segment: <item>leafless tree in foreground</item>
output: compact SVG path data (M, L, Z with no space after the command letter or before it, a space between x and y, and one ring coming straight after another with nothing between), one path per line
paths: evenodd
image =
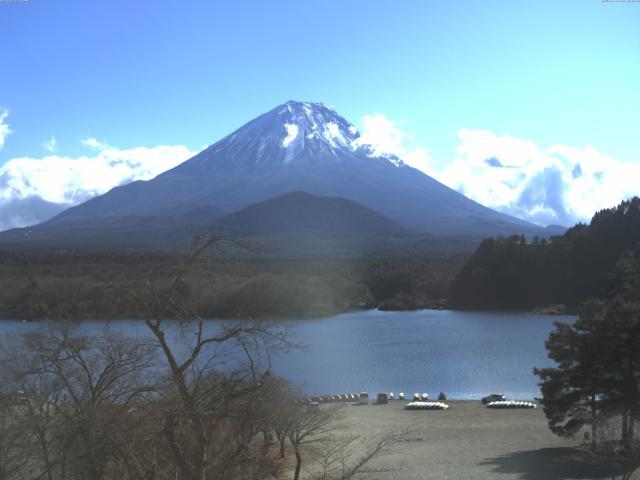
M294 452L296 461L292 480L299 480L301 473L305 452L311 458L309 477L315 480L345 480L355 478L363 473L364 469L374 460L389 452L394 445L408 435L409 431L393 431L381 437L365 440L356 435L341 435L337 428L342 411L342 406L329 406L323 405L322 409L309 407L311 406L300 402L288 415L287 436Z
M291 425L291 416L299 407L299 402L300 396L295 394L287 381L272 374L262 385L261 402L263 412L261 416L263 420L262 428L266 448L270 444L269 437L272 433L277 442L278 454L279 458L284 459L289 430Z
M25 469L32 452L32 448L22 430L23 424L16 414L16 407L8 396L3 393L0 399L0 480L15 478Z
M290 413L289 424L287 427L287 435L295 454L296 462L293 480L299 480L303 459L303 449L317 443L326 441L339 412L339 407L331 407L324 409L310 409L303 405L299 405L295 410Z
M216 237L203 243L187 260L184 266L166 290L159 292L150 281L140 292L128 292L134 303L140 307L140 314L159 347L168 371L163 391L163 400L158 403L157 411L162 423L162 434L182 480L194 480L240 478L253 478L265 474L261 470L251 471L252 465L265 463L266 452L261 456L251 446L265 421L258 417L261 413L262 386L271 373L271 355L290 346L286 330L263 322L230 322L207 325L189 304L188 291L183 282L184 275L198 263L207 260L207 252L224 240ZM171 322L167 318L178 319Z
M131 409L143 402L154 389L150 370L154 357L153 347L125 337L107 329L98 336L85 336L65 324L44 331L24 334L3 349L2 370L14 391L13 405L16 421L20 422L30 452L29 461L21 478L59 478L100 479L108 477L110 467L121 459L117 439L119 430L128 428Z
M102 333L87 335L80 326L54 322L42 329L7 340L0 351L0 480L270 480L292 474L299 479L303 457L325 459L309 470L311 476L322 470L324 480L353 478L373 458L382 453L393 438L385 437L356 456L355 444L334 435L337 410L323 406L322 410L309 408L284 380L271 373L271 357L292 347L286 328L263 322L205 322L189 306L189 286L183 282L185 272L207 258L204 254L215 239L195 251L168 287L158 288L149 280L140 288L121 289L142 318L147 335L129 337L106 325ZM291 473L286 452L290 447L297 459L295 471ZM279 447L271 448L270 435L277 437ZM344 450L333 448L326 451L329 445L342 445Z
M359 436L351 435L340 437L332 436L330 440L317 451L317 463L319 467L319 473L313 475L313 480L348 480L363 475L381 471L376 469L364 471L369 466L371 462L391 452L394 446L409 435L409 431L395 431L365 442Z

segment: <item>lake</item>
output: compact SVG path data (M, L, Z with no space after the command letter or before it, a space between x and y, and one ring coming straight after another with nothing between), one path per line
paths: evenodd
M435 397L442 390L452 399L473 399L492 393L503 393L513 398L529 399L540 395L532 368L553 365L547 358L544 343L556 320L573 321L574 317L545 316L526 313L500 312L468 312L445 310L424 310L409 312L386 312L371 310L343 314L327 318L310 320L292 320L285 322L295 333L295 340L307 346L304 351L295 350L284 357L274 359L274 372L301 386L307 394L334 394L367 391L373 396L378 392L404 392L408 395L424 391ZM38 328L38 323L6 321L0 323L0 331L4 333L16 332ZM143 324L131 321L118 321L113 324L132 335L147 334ZM83 323L83 329L98 331L103 323L92 321Z

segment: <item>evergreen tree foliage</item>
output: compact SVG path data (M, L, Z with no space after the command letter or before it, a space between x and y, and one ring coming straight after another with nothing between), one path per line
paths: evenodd
M596 443L598 439L598 427L603 420L619 417L621 421L621 441L628 443L634 440L635 423L640 417L640 246L634 252L626 252L616 264L610 277L610 289L603 299L586 301L581 310L578 320L572 324L557 322L546 343L550 358L558 364L555 368L533 369L541 380L540 386L543 396L542 404L551 430L559 435L572 437L585 426L590 426L592 443Z
M576 310L586 299L603 296L607 289L609 274L624 253L635 248L640 242L640 198L634 197L613 208L600 211L594 215L589 225L577 224L561 236L552 237L548 240L534 238L529 241L518 235L506 238L492 238L484 240L474 254L470 257L452 283L449 302L455 307L481 309L531 309L537 306L562 304Z

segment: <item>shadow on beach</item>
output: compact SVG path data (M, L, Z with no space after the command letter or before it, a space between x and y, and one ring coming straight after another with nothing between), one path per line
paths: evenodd
M519 474L523 480L566 480L611 479L613 475L621 475L620 466L612 462L591 456L585 451L578 448L568 447L558 447L516 452L484 460L480 465L493 467L493 473L510 474Z

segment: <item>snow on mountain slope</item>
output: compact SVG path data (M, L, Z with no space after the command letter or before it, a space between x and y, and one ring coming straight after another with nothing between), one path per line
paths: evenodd
M199 154L191 163L191 168L202 168L204 172L221 167L235 169L241 168L261 170L266 168L273 169L293 163L322 163L344 161L355 156L372 156L372 148L359 142L360 135L355 126L336 113L332 108L320 103L298 102L290 101L255 119ZM399 163L394 158L392 163Z

